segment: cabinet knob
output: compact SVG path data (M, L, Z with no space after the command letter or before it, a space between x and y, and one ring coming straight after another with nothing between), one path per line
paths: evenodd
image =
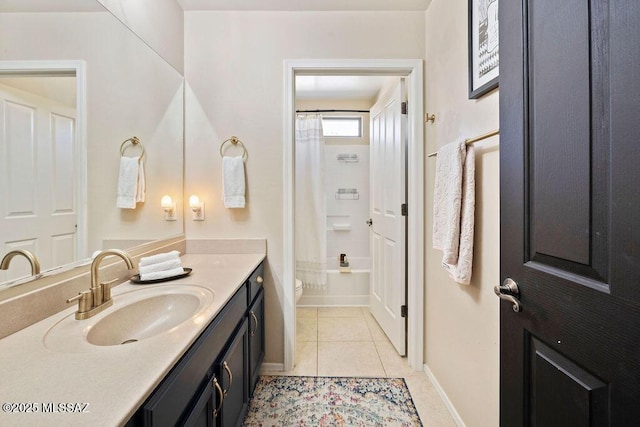
M258 283L263 283L263 279L262 276L257 276L256 281Z

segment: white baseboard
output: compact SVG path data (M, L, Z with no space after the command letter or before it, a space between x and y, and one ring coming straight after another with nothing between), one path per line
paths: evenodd
M439 383L434 375L429 368L428 365L424 364L424 371L427 376L432 383L434 387L443 401L447 409L458 427L467 427L458 413L442 387Z
M370 298L369 295L343 296L331 296L309 295L307 296L303 294L297 304L297 307L341 307L368 306L370 302Z
M261 374L266 373L283 372L284 370L284 364L282 363L263 363L261 367Z

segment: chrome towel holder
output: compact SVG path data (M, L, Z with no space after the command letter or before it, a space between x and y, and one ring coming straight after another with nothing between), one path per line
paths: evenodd
M223 153L225 144L228 142L235 146L239 144L242 147L243 151L242 157L245 162L248 156L248 153L245 146L239 138L235 136L231 136L231 137L223 142L220 146L220 153L221 157L225 157Z
M128 146L125 145L129 142L131 142L132 146L134 146L139 145L142 151L141 155L140 156L140 160L142 160L145 155L145 150L144 146L140 141L138 137L134 136L131 138L127 139L121 144L120 151L122 157L124 157L124 154Z

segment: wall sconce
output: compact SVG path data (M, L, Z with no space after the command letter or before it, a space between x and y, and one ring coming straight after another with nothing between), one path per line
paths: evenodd
M193 213L192 219L195 221L204 221L205 217L204 202L200 201L199 197L196 195L191 195L189 199L189 205Z
M164 195L161 200L161 206L165 213L165 221L176 221L176 204L169 195Z

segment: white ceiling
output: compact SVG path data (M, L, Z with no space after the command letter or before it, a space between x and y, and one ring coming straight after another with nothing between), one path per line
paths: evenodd
M249 10L272 11L346 11L369 10L426 10L431 0L178 0L178 3L182 6L184 10Z
M390 77L382 76L310 76L302 75L296 77L296 99L301 100L316 100L321 99L344 100L373 100L381 90L385 82Z

